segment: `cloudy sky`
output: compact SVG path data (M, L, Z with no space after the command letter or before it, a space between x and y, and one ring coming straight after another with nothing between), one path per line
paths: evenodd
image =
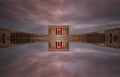
M101 47L93 45L88 44L76 43L70 43L70 51L66 53L52 53L48 52L48 48L47 43L33 43L35 44L31 44L20 46L12 47L10 48L0 49L0 77L120 77L120 55L119 50L111 48L105 47ZM8 29L21 31L39 34L41 33L46 34L48 33L48 25L69 25L70 27L70 33L72 34L89 32L101 30L114 28L119 27L120 21L120 0L0 0L0 28L4 28Z

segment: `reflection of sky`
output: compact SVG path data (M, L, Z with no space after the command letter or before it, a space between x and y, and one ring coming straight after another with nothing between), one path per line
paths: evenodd
M120 19L120 9L119 11L120 5L119 6L120 2L119 0L98 0L100 1L92 0L0 0L0 27L15 30L33 33L40 34L40 33L47 34L48 32L48 25L55 25L59 24L70 25L70 33L72 34L89 32L112 28L119 27ZM31 44L13 47L12 48L0 49L0 77L6 77L11 75L11 77L20 77L18 76L26 77L30 74L31 77L35 76L48 77L81 77L119 77L120 75L119 70L120 72L119 62L120 58L119 57L119 50L106 47L101 47L93 45L88 44L76 43L70 43L70 53L55 53L53 54L48 52L48 44L46 43L35 43Z

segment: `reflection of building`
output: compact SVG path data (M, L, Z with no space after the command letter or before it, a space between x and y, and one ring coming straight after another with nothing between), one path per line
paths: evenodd
M67 37L69 34L69 26L49 26L49 36L51 39L49 41L49 51L68 51L69 49L69 41L65 38L69 38Z
M0 29L0 46L1 48L14 46L19 45L20 45L36 42L48 42L49 44L49 51L68 51L69 49L69 42L80 42L92 44L103 46L106 46L114 48L120 48L120 30L119 28L115 29L106 30L102 31L94 32L83 34L69 34L69 26L49 26L49 30L48 28L49 33L47 34L38 34L40 35L29 33L16 31L4 29Z
M71 36L71 40L69 41L74 42L80 42L92 44L103 46L106 46L114 48L120 48L120 29L109 29L111 30L107 30L95 32L83 34L73 35L69 35Z
M15 31L4 29L0 29L0 47L9 47L19 45L30 43L31 43L34 41L32 40L33 34L23 32Z
M120 29L111 29L109 30L104 31L106 37L105 38L105 44L103 45L115 48L120 48Z

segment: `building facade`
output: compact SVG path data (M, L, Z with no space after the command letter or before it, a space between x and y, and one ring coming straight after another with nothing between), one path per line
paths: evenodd
M69 43L72 42L79 42L92 44L102 46L106 46L108 47L115 48L119 49L120 47L120 28L118 28L106 30L94 32L81 34L69 34L69 26L48 26L48 34L36 34L24 32L17 31L4 29L0 29L0 48L10 47L20 45L32 43L37 42L48 42L49 46L48 44L48 50L51 51L69 51Z
M69 26L50 26L48 27L49 29L49 39L50 37L49 42L49 51L69 51L69 42L68 38L69 34Z
M16 31L12 30L2 29L0 29L0 48L9 47L13 46L26 44L34 42L32 38L34 35L34 34L23 32Z

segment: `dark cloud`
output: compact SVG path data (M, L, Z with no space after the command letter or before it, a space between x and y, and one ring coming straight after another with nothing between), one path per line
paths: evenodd
M98 1L94 0L57 0L50 0L52 1L46 0L5 0L7 1L1 0L0 3L0 15L3 17L9 18L9 21L3 21L3 18L1 18L2 22L7 22L9 23L5 26L5 24L3 23L4 27L8 27L11 29L11 27L14 28L18 29L22 31L25 26L24 31L26 31L28 30L33 32L36 31L35 33L39 32L41 29L42 31L40 32L45 32L42 30L43 26L51 25L56 24L66 24L72 26L73 30L74 28L73 32L76 31L76 28L84 29L88 28L88 29L83 31L86 31L90 28L97 27L95 26L99 26L106 27L101 25L105 25L103 24L114 22L119 23L120 19L120 9L119 11L120 5L119 6L120 2L119 0L102 0ZM12 17L12 21L10 21L11 19ZM14 24L16 25L18 26L14 26ZM22 29L20 29L21 27ZM93 28L92 30L94 30Z
M67 24L74 24L76 25L84 22L87 23L93 22L95 20L115 20L119 20L118 18L120 15L120 9L119 11L120 4L119 6L120 2L119 0L102 0L98 1L94 0L75 0L77 1L72 0L68 1L69 0L57 0L59 1L53 0L50 1L46 0L13 0L7 1L1 0L1 10L8 13L13 17L29 23L33 22L32 23L41 25L56 24L64 23Z
M79 54L77 53L47 53L49 52L43 53L38 52L34 53L31 53L25 54L21 56L18 58L14 59L11 61L10 61L9 65L8 65L1 67L1 69L5 69L1 77L10 77L8 76L15 77L20 77L18 76L27 77L39 76L50 77L67 77L65 76L74 77L87 77L85 76L94 77L119 77L120 73L118 72L120 68L119 67L120 62L118 61L119 56L115 56L111 55L112 56L100 54L94 53L94 56L93 54L85 53L86 52L82 53L79 52ZM114 63L113 64L111 60L113 60ZM96 55L98 56L95 56ZM99 57L100 56L102 57ZM112 68L109 68L110 67Z

